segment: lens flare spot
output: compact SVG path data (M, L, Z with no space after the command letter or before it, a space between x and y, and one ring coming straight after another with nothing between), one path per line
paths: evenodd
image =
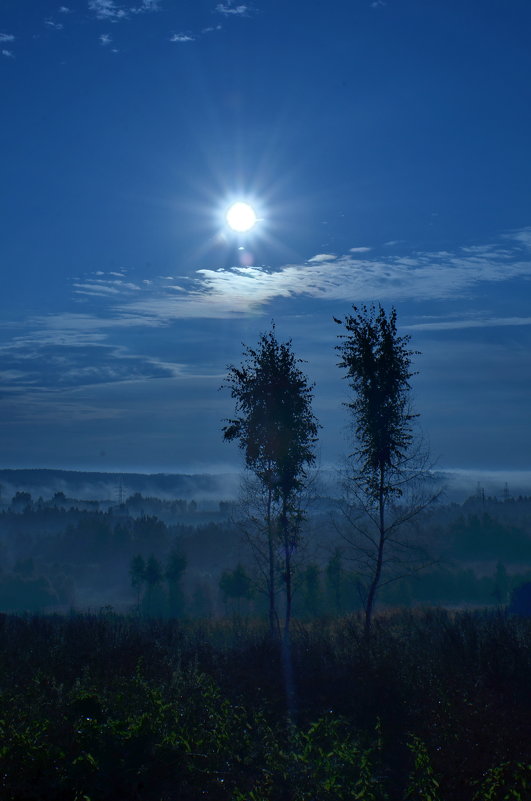
M253 253L245 249L240 251L239 258L240 266L245 267L249 267L253 266L254 262L254 258Z

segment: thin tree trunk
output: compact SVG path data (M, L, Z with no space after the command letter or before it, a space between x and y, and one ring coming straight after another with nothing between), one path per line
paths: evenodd
M291 564L291 554L289 538L287 506L287 499L283 497L281 519L282 537L284 553L285 587L285 612L284 631L286 636L288 636L291 617L292 607L292 587Z
M274 546L274 533L272 529L272 488L268 487L267 509L266 513L267 521L268 550L269 566L269 584L268 588L269 612L269 621L271 634L275 634L277 629L277 618L275 600L275 569Z
M286 555L286 597L285 620L284 627L286 634L289 630L292 608L292 592L291 569L291 556L288 552Z
M281 521L282 541L284 553L285 588L285 606L284 629L282 641L282 657L287 709L287 719L290 729L296 722L296 699L295 684L291 648L290 625L292 610L292 596L293 592L291 562L292 557L287 506L287 498L285 495L282 499Z
M385 540L385 494L384 489L385 469L382 464L380 468L378 501L379 509L379 518L378 547L375 568L372 580L369 587L365 610L365 616L364 635L366 640L369 640L371 631L372 621L375 599L381 576L383 563L383 556Z

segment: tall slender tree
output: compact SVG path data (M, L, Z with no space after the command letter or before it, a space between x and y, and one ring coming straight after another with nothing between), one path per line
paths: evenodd
M167 558L164 574L167 583L168 591L168 613L171 618L179 617L183 616L185 605L182 583L183 575L187 566L187 561L186 557L179 548L174 547L170 552Z
M144 573L144 580L146 589L143 601L145 613L149 617L161 617L163 612L164 605L162 588L163 572L161 565L154 555L151 555L146 562Z
M369 636L377 592L382 582L397 578L408 559L420 564L405 538L399 536L407 525L435 496L418 489L430 477L424 450L419 448L420 440L415 437L413 422L417 415L410 410L410 380L414 374L411 367L412 357L418 353L409 348L410 336L399 336L397 328L397 314L394 307L388 315L382 307L364 306L352 308L354 313L335 321L346 329L337 348L341 355L340 367L346 370L346 377L353 392L353 398L347 405L354 420L355 448L349 459L347 484L355 502L348 505L346 515L354 536L346 538L354 545L363 576L365 616L365 634Z
M275 631L277 624L276 593L278 565L285 593L284 626L288 630L291 616L293 585L293 556L298 544L303 516L300 506L301 493L305 489L308 468L314 464L318 425L312 410L313 388L298 366L302 360L295 358L291 341L278 342L274 324L269 332L261 334L256 348L245 346L242 366L229 366L225 387L229 388L235 403L235 417L226 421L223 431L225 441L237 441L244 453L246 466L257 478L265 499L264 511L267 546L267 587L270 626Z
M228 604L229 599L236 601L236 609L238 616L241 614L241 604L242 600L249 602L253 596L253 584L252 580L241 563L238 563L234 570L224 570L220 578L219 586L226 608Z
M146 566L144 558L139 554L132 558L129 571L131 579L132 588L136 591L137 601L137 608L139 611L142 591L145 581L145 574Z

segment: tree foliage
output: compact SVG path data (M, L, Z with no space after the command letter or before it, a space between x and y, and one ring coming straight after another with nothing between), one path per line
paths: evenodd
M182 584L183 578L187 565L187 559L180 549L175 546L168 555L164 575L167 583L168 593L168 612L170 617L179 617L183 615L185 607L185 602Z
M291 342L279 343L274 326L270 332L261 334L257 348L245 347L243 364L239 367L233 365L228 368L227 385L235 402L236 417L227 421L223 429L224 439L228 441L237 440L245 455L246 466L256 474L265 486L286 495L300 488L308 466L315 462L314 446L317 439L318 426L311 407L313 388L297 365L301 362L293 354Z
M344 369L354 396L347 405L353 418L356 447L351 455L347 491L353 495L355 502L346 508L346 520L355 536L346 538L354 546L364 579L361 584L365 609L365 629L368 637L377 593L383 579L392 580L401 577L404 564L413 559L419 565L417 557L400 536L400 532L427 504L433 497L416 491L428 474L426 459L422 457L414 436L413 421L417 415L411 412L410 399L411 359L417 353L409 348L410 337L398 335L396 309L387 314L382 307L353 306L353 314L347 315L344 321L335 320L346 329L337 348L341 355L340 367ZM385 577L385 569L390 567L390 573ZM409 495L405 500L406 489Z
M413 439L412 421L417 415L411 413L409 400L410 378L415 374L411 369L411 357L417 353L407 348L411 337L397 335L397 311L393 308L388 316L382 307L353 306L354 314L347 316L344 321L335 320L346 328L347 334L341 335L342 341L337 347L341 355L340 367L344 369L355 398L347 404L354 418L357 444L355 454L366 490L372 498L378 501L382 492L387 496L400 496L402 492L400 484L392 480L394 476L407 460Z
M238 563L234 570L224 570L219 581L219 588L224 602L227 607L229 600L235 601L237 613L241 614L241 601L249 601L253 598L254 592L252 580L242 564Z
M300 361L293 353L291 341L278 342L274 325L270 331L260 335L257 348L245 347L242 366L229 366L225 386L229 388L235 403L235 416L222 428L225 441L237 441L244 453L246 466L257 478L266 496L265 517L268 558L267 590L269 598L270 625L274 627L276 618L275 597L277 562L280 551L281 571L285 592L285 624L287 629L291 613L292 593L292 557L297 545L303 518L298 501L307 476L307 470L315 461L314 447L317 440L318 425L312 410L313 388L299 367Z

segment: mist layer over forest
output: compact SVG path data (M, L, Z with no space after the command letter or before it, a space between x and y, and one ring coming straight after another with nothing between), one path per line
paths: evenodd
M0 609L6 612L92 610L110 606L123 613L138 612L148 616L195 618L264 615L266 601L241 517L237 476L195 476L97 474L39 470L5 471L1 471L2 492L0 510ZM422 571L407 574L382 588L379 600L381 608L439 604L451 607L500 607L509 603L513 590L531 580L531 496L513 496L505 484L495 498L479 486L474 494L458 503L442 499L417 520L417 535L429 550L429 560ZM356 566L350 561L348 547L337 528L338 498L325 493L334 488L331 481L321 481L309 502L297 562L294 615L304 620L359 611L361 602ZM153 578L136 583L131 569L135 559L151 564ZM167 576L170 561L178 557L180 567L172 582Z

